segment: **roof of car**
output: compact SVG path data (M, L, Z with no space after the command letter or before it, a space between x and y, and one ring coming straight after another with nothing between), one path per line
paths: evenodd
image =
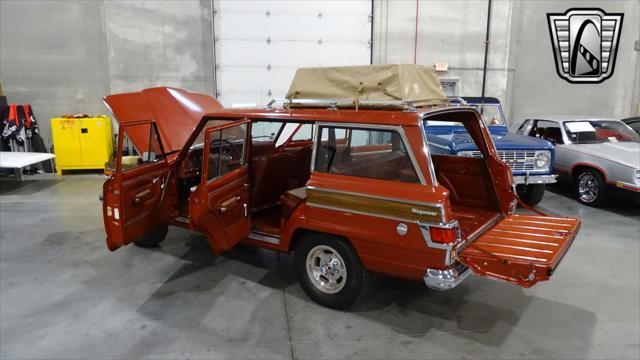
M570 121L618 121L620 120L609 118L601 117L573 115L557 115L553 116L533 116L526 118L529 119L544 120L557 122Z
M415 110L400 110L360 109L356 110L352 108L329 109L327 108L276 108L272 109L268 108L234 108L230 109L226 108L206 115L207 117L218 118L223 118L227 117L236 118L241 118L245 117L267 121L272 120L309 121L316 122L355 123L389 125L404 125L413 126L418 125L417 120L423 115L433 111L447 109L447 106L430 106L428 107L422 107ZM452 110L466 109L460 107L451 107Z
M494 97L474 97L462 96L464 97L460 97L468 103L479 104L477 103L494 104L500 104L500 100Z

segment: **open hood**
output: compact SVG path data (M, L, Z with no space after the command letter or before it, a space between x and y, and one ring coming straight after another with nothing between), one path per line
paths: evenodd
M148 88L138 92L109 95L104 98L104 102L121 125L143 121L155 121L165 152L172 152L181 150L197 125L205 114L217 111L223 106L212 96L204 94L192 93L182 89L164 87ZM148 134L127 133L137 150L141 152L147 151L148 143Z

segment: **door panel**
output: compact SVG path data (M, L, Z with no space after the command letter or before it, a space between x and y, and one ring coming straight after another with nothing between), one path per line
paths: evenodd
M478 158L444 155L432 155L432 158L438 179L450 192L453 203L465 206L487 208L494 208L490 205L494 199L491 195L494 191L490 182L491 180L486 172L486 166L483 159Z
M190 196L189 203L191 218L191 224L206 235L210 241L212 247L216 253L227 251L249 235L251 224L248 208L249 204L249 196L248 144L250 137L250 123L247 119L242 121L210 128L206 131L203 158L203 171L201 184Z
M108 248L112 251L136 240L163 222L167 221L171 208L175 205L166 194L170 173L170 167L166 160L153 123L147 122L129 126L133 127L146 127L150 138L151 148L155 157L147 155L140 156L135 164L130 167L125 167L122 163L124 136L119 138L116 173L107 180L103 187L103 209ZM120 134L126 135L128 126L120 127Z
M581 224L578 219L552 217L532 215L509 215L501 221L493 228L464 248L458 256L460 261L471 268L476 274L514 283L526 288L530 287L540 281L548 280L575 238Z

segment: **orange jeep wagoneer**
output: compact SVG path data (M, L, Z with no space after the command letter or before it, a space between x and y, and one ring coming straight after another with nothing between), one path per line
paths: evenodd
M225 252L241 242L277 251L294 253L300 285L314 301L332 308L347 308L362 294L370 271L425 282L429 288L443 290L455 287L472 272L527 287L550 278L575 237L581 222L572 218L514 214L517 204L510 168L497 157L492 141L479 113L472 108L446 107L444 95L430 95L426 105L417 108L409 101L381 101L359 90L360 98L349 103L324 100L296 100L294 95L281 106L270 106L264 109L224 109L212 97L171 88L151 88L140 92L107 96L105 101L119 122L119 138L115 172L106 180L103 190L103 206L108 248L112 250L133 242L143 246L155 246L166 237L168 224L204 233L216 255ZM425 136L425 123L442 121L462 124L483 155L479 158L432 154Z

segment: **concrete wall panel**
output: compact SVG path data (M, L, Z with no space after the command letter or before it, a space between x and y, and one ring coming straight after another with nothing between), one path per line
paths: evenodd
M31 103L40 124L43 137L48 144L51 138L49 118L68 113L104 113L101 98L110 92L107 64L107 57L103 24L103 9L101 1L24 1L0 1L0 80L5 94L11 103Z

